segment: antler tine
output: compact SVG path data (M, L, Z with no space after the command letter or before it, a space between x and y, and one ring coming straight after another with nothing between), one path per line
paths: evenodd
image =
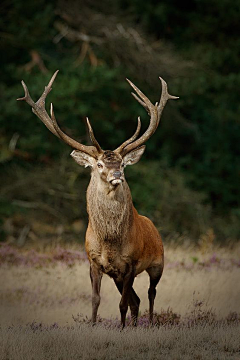
M140 89L136 86L128 79L126 79L130 85L136 92L143 101L142 101L134 94L137 101L141 104L146 108L146 106L151 107L149 106L153 105L149 99L144 95ZM143 102L145 105L142 104Z
M120 153L121 153L124 148L125 147L129 144L133 142L138 136L140 132L141 127L141 123L140 116L138 118L138 123L137 128L133 136L127 140L116 149L115 152Z
M134 98L147 110L145 111L148 111L148 107L146 105L136 94L132 92L133 93L131 93Z
M53 108L53 104L51 102L50 111L52 123L55 129L59 136L62 140L73 148L77 150L79 150L91 155L96 158L96 148L93 146L86 146L81 144L75 140L70 137L61 130L57 122L54 112Z
M86 120L88 128L89 135L92 142L95 147L97 148L99 154L100 152L101 154L102 150L99 144L94 135L94 133L92 127L88 118L87 116L86 119Z
M34 106L34 104L35 104L30 95L27 87L23 80L22 79L21 83L23 87L25 94L25 96L21 98L18 98L17 101L23 101L23 100L27 102L30 106Z
M50 92L52 89L52 85L59 71L58 69L53 75L49 82L47 86L45 86L45 88L40 98L39 99L36 103L36 104L40 107L45 105L45 101L47 96Z
M59 137L59 135L56 131L49 116L46 111L45 106L45 101L47 94L51 91L51 87L57 75L58 71L58 69L54 74L50 80L48 85L45 88L44 92L36 103L33 101L31 97L28 89L24 81L21 82L25 93L25 96L21 98L16 99L19 100L23 100L27 102L32 108L33 113L36 115L55 136Z
M148 127L144 134L138 139L128 144L121 148L121 155L123 156L132 150L142 145L153 135L157 128L161 117L162 112L166 104L169 99L178 99L178 97L168 94L167 85L165 81L160 77L162 85L162 92L159 104L157 102L154 106L151 102L131 81L127 79L131 87L136 91L137 95L133 94L134 98L145 108L150 116L150 122Z
M160 77L158 78L160 79L162 86L162 90L161 97L159 103L158 105L157 103L158 113L159 117L158 122L160 121L160 117L163 110L166 104L169 99L179 99L179 97L170 95L168 92L167 83Z

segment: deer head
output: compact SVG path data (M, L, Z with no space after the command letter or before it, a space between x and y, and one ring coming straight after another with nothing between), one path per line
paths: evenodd
M21 82L25 92L25 96L16 100L25 100L31 106L33 111L51 132L73 148L71 155L78 164L86 167L90 167L94 175L110 186L116 187L124 181L124 170L125 166L137 163L141 157L145 149L144 143L154 134L158 126L162 112L166 104L169 99L175 99L179 98L168 94L166 82L161 77L162 91L160 101L154 105L150 101L131 81L127 80L137 94L131 93L135 98L147 111L150 116L150 122L148 128L140 138L138 138L141 126L141 122L139 117L136 131L133 136L126 141L113 151L108 150L104 151L100 146L94 135L89 119L87 118L87 124L88 130L92 144L92 146L86 146L76 141L63 132L58 125L54 113L52 103L50 110L50 118L45 108L45 101L46 97L51 90L52 85L57 75L58 71L56 71L39 99L36 103L32 100L27 87L23 81Z
M124 169L126 165L131 165L136 163L140 158L144 151L145 146L143 146L135 150L134 150L122 157L120 154L114 151L107 150L100 153L97 158L93 158L92 156L77 150L75 150L70 154L78 164L86 167L90 167L93 174L106 183L115 187L125 181L124 174Z

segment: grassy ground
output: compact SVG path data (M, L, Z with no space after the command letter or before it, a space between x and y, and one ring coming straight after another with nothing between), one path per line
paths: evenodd
M7 330L1 330L0 336L2 345L0 351L1 359L41 359L43 360L52 359L163 359L170 360L191 359L216 359L220 360L233 359L239 359L239 339L240 331L234 326L222 326L218 327L204 326L197 326L189 329L176 327L156 329L127 329L121 332L118 330L111 330L100 327L93 328L88 325L83 324L78 327L68 328L46 329L33 331L30 327L26 328L15 327Z
M240 359L240 281L240 248L231 249L210 249L166 248L166 264L164 274L157 289L155 327L150 329L145 311L148 307L147 291L148 287L148 276L144 272L135 279L134 287L141 299L139 326L136 330L130 327L120 333L119 326L119 305L120 297L112 280L104 275L102 285L99 324L93 328L87 323L91 310L91 291L88 263L84 254L76 248L68 249L57 247L42 253L32 250L18 250L5 244L0 249L0 276L1 280L0 301L0 316L1 320L0 337L0 359L137 359L149 358L174 359Z

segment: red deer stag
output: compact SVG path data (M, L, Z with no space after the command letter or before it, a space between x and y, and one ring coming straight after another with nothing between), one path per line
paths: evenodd
M125 326L126 313L129 304L133 323L136 326L140 301L133 288L134 277L146 270L150 278L150 286L148 291L149 303L149 319L152 323L154 301L156 294L156 287L161 277L164 263L164 254L162 240L156 228L148 218L138 214L132 203L131 193L124 176L124 170L125 166L137 163L145 150L145 142L151 137L158 127L162 112L168 100L178 98L168 94L166 82L161 78L162 88L162 94L159 102L154 105L149 100L132 82L127 80L137 94L132 94L135 98L146 110L150 116L150 124L142 136L138 137L140 131L141 123L139 117L137 129L134 135L113 151L103 151L94 135L90 122L87 117L87 124L90 137L93 146L87 146L80 143L71 138L62 131L57 124L52 105L50 110L51 116L50 118L45 108L45 99L50 91L58 71L56 71L40 98L36 103L32 100L27 87L22 80L25 96L17 100L25 100L32 108L33 113L42 121L51 132L73 148L71 155L79 165L91 168L91 179L87 191L87 209L89 217L89 222L86 234L86 250L90 264L90 275L92 286L92 322L96 323L97 312L100 302L100 290L102 275L104 273L112 277L121 295L120 308L122 328Z

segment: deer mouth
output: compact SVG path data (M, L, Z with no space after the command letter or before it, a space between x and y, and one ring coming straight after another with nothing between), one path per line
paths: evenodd
M111 184L115 186L123 182L123 180L121 179L114 179L110 181Z
M110 180L111 185L116 186L122 183L123 181L123 179L121 178L114 178Z

